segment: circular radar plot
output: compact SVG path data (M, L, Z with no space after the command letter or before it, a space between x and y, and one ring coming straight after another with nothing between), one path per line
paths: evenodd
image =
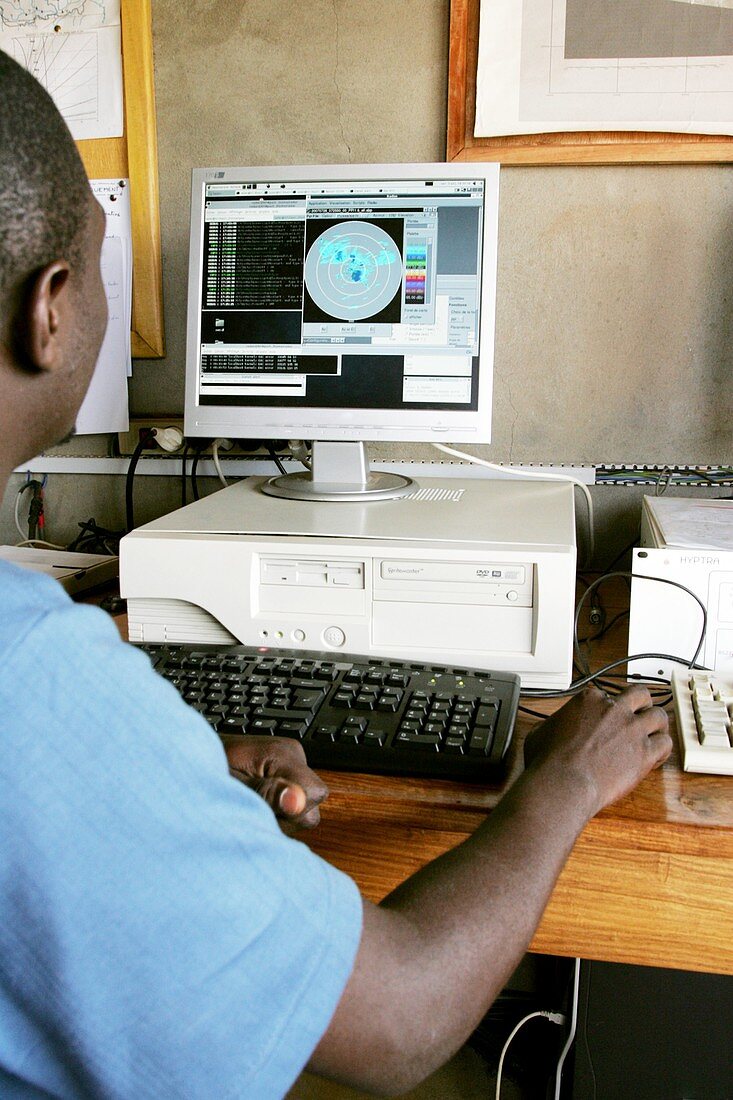
M322 310L335 318L348 321L364 320L379 312L391 302L402 282L402 265L400 253L393 239L382 229L366 222L350 221L328 228L314 242L306 258L304 271L306 287L314 303Z

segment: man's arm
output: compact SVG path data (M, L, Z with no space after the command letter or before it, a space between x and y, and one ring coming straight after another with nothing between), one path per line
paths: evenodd
M604 806L622 796L670 754L666 713L652 706L648 691L635 686L612 701L595 688L574 699L544 724L532 740L530 765L484 824L470 838L414 875L377 906L364 902L364 931L354 970L329 1027L309 1063L313 1071L380 1094L393 1095L408 1090L445 1061L470 1035L524 954L572 846L588 820Z

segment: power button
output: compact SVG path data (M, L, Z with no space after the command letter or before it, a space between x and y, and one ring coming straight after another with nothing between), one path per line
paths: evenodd
M324 643L332 647L340 647L344 645L345 641L345 635L342 629L332 625L324 630L322 636Z

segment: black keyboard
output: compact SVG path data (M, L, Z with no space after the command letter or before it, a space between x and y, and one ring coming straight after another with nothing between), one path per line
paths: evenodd
M519 700L519 677L509 674L328 653L236 646L144 645L157 671L173 684L188 703L200 712L220 735L271 735L300 739L310 766L340 770L438 777L488 783L500 780L504 773Z

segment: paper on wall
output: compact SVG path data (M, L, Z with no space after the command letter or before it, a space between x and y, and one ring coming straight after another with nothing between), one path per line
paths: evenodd
M120 136L123 132L123 101L120 0L0 0L0 47L36 77L52 97L76 140Z
M108 325L91 382L77 418L77 434L93 434L126 431L129 423L127 379L131 371L131 347L130 338L132 295L132 261L129 186L127 180L91 180L92 190L105 211L106 229L101 258L101 271L108 304Z

